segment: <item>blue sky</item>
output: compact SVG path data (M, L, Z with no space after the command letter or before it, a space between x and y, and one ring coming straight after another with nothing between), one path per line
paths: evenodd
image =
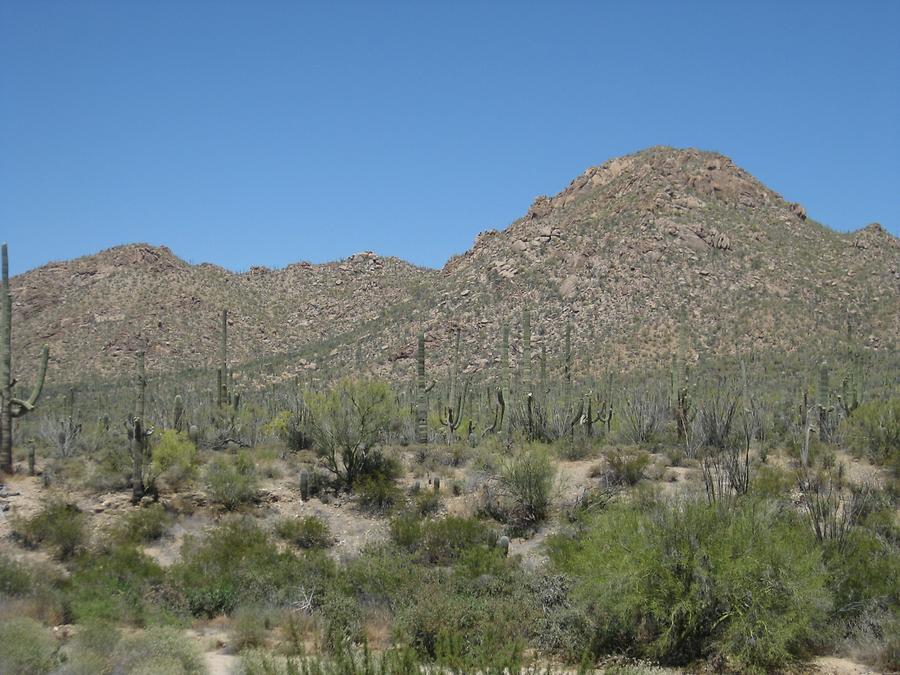
M12 273L134 240L166 245L191 262L211 261L241 271L256 263L276 267L300 260L326 261L369 249L433 267L469 247L479 230L504 227L525 212L534 195L557 192L588 166L653 145L690 146L723 152L788 199L803 202L811 216L838 230L855 229L875 220L900 233L900 2L374 2L235 2L155 0L151 2L0 1L0 237L10 242Z

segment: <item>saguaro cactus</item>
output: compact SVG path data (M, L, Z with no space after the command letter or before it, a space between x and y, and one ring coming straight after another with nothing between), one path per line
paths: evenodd
M523 310L522 320L523 328L523 357L522 371L523 385L526 394L533 394L531 346L531 316L529 307L525 306Z
M227 353L227 322L228 310L223 308L221 318L221 323L220 364L217 375L218 393L218 407L221 408L228 404L228 376Z
M510 401L510 373L509 350L509 328L508 324L504 323L501 330L502 334L501 369L501 383L502 401ZM503 426L502 421L500 426L497 430L503 432L509 432L511 427L510 422L511 416L508 417L506 426Z
M12 377L11 353L12 305L9 282L7 243L2 243L2 289L0 289L0 302L2 306L0 313L0 470L11 474L13 470L12 435L12 419L26 415L34 409L43 387L49 355L49 347L43 346L36 385L28 399L13 398L12 391L15 381Z
M174 401L173 426L174 430L180 432L185 431L185 425L184 408L182 396L180 394L176 394Z
M146 378L145 371L145 356L143 350L137 354L138 362L137 385L137 399L135 413L126 423L131 443L131 451L133 464L132 479L132 502L137 503L143 498L145 490L143 479L143 468L146 440L153 432L145 423L144 417L145 411Z
M417 389L416 422L415 432L416 436L416 442L420 444L426 444L428 440L427 433L427 412L425 376L425 339L424 332L421 332L418 337L417 364L417 378L416 383Z

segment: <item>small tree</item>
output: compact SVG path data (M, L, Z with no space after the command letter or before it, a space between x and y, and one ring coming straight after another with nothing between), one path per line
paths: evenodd
M378 381L342 379L327 393L310 392L304 398L309 411L309 432L315 452L324 460L325 466L350 488L362 476L380 467L381 455L375 448L389 430L398 423L399 410L394 395L386 383Z

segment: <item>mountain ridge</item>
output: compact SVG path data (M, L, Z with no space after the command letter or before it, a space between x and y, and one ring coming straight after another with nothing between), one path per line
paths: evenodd
M481 231L469 248L436 270L366 251L326 263L297 262L275 269L258 266L237 273L210 263L189 264L163 245L126 244L68 261L53 262L12 278L15 356L24 365L44 340L51 345L51 376L115 375L124 371L129 354L146 349L150 371L211 367L216 359L219 312L229 307L233 362L238 364L265 357L285 357L290 371L364 369L375 374L401 377L409 366L414 333L424 329L429 335L429 357L437 366L447 362L453 328L464 327L465 370L473 374L497 366L499 323L516 325L524 305L532 306L537 339L553 354L558 352L562 323L572 321L582 368L594 371L593 354L603 354L604 367L624 367L644 359L658 359L682 345L692 354L795 348L812 333L834 336L855 323L872 348L885 348L900 329L894 307L900 306L900 240L876 224L848 233L833 231L808 218L804 207L785 200L722 154L658 146L589 167L554 196L539 195L522 215L502 230Z

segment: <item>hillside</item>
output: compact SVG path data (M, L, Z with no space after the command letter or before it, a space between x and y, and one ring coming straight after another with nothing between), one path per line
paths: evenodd
M215 360L220 309L230 309L230 359L237 364L280 356L288 371L361 366L382 374L412 372L413 333L423 327L428 332L430 361L445 364L453 326L462 326L466 370L483 371L498 358L500 323L509 320L514 337L524 303L532 307L537 355L544 341L550 359L557 357L565 320L572 320L574 346L584 370L599 371L613 363L624 367L650 359L667 359L672 349L717 354L792 348L845 335L848 325L873 349L889 348L900 329L900 241L875 224L850 234L837 233L807 218L803 207L785 200L720 154L655 147L587 170L555 197L538 197L525 214L504 230L481 232L471 248L436 271L366 252L328 264L297 263L276 271L258 267L240 275L209 264L189 265L164 248L135 243L71 261L50 264L13 278L14 350L18 372L26 375L42 343L51 347L50 377L57 381L120 373L133 352L146 348L150 371L212 366Z

